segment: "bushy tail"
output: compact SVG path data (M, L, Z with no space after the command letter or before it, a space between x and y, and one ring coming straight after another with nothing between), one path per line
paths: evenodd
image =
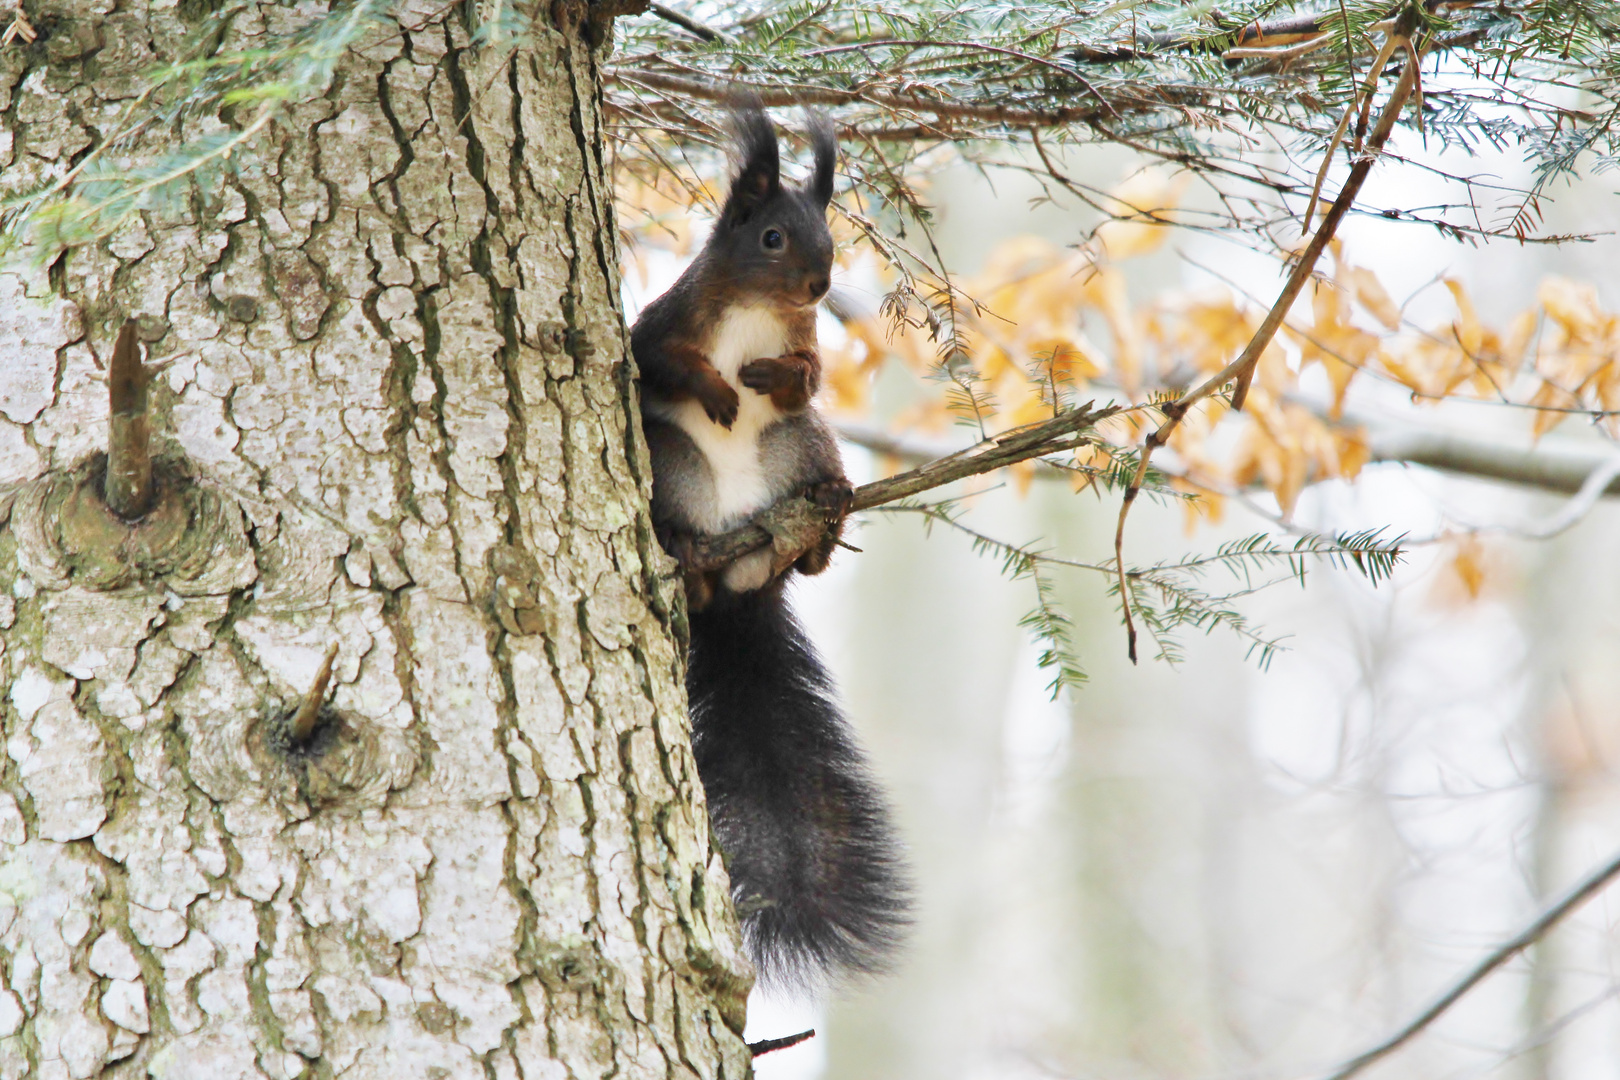
M882 797L871 779L834 697L829 677L777 585L757 592L719 597L713 606L691 615L691 647L688 680L697 762L715 829L728 858L731 882L749 950L766 983L804 983L845 973L882 971L908 921L908 889Z

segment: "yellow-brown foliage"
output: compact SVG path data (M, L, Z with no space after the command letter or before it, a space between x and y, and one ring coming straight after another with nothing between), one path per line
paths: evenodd
M1458 397L1492 398L1536 410L1532 429L1538 438L1572 413L1620 413L1620 317L1603 309L1593 287L1553 277L1542 283L1533 305L1499 323L1481 318L1463 282L1445 279L1457 314L1448 326L1416 327L1408 321L1372 270L1352 264L1336 241L1331 271L1320 274L1262 357L1241 419L1219 397L1208 400L1176 429L1170 444L1185 482L1212 490L1259 485L1272 492L1286 515L1306 485L1329 478L1353 479L1368 459L1366 440L1341 419L1347 392L1356 379L1376 378L1400 384L1419 403ZM1133 298L1121 263L1154 252L1165 242L1184 181L1146 170L1114 193L1118 218L1103 225L1089 243L1070 249L1031 235L1003 240L977 275L953 281L956 362L970 364L994 409L983 419L993 432L1049 417L1052 384L1074 399L1123 397L1139 403L1182 391L1223 368L1242 351L1264 311L1225 288L1195 290L1169 285L1150 296ZM939 302L931 314L902 289L900 301L878 314L845 320L846 343L824 347L826 405L854 419L866 413L873 376L886 364L899 364L921 378L939 369ZM679 224L678 200L633 183L619 195L636 206L643 230L675 248L692 243L690 227ZM935 432L953 420L943 393L934 391L898 419L902 426ZM1120 419L1103 432L1117 446L1136 445L1156 420L1140 414ZM877 278L869 252L845 241L842 278ZM1077 485L1109 459L1106 444L1077 453ZM1313 364L1325 373L1330 399L1319 404L1300 387ZM1222 422L1242 424L1234 439L1211 439ZM1219 514L1216 497L1195 512ZM1014 478L1025 485L1034 472L1028 467ZM1601 419L1616 434L1616 414Z

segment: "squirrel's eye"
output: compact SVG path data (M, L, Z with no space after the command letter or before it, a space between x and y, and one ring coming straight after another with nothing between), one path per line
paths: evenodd
M772 227L764 232L762 238L762 245L767 250L775 251L780 250L784 247L785 239L781 231Z

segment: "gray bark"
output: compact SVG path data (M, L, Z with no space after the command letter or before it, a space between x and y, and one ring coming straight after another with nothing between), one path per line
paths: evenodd
M626 356L596 70L582 3L558 2L517 55L470 48L460 8L425 3L344 61L330 90L264 133L240 171L196 193L188 213L143 221L40 272L0 272L0 709L0 1079L84 1077L746 1077L750 1063L739 1035L749 980L688 744L674 580L647 523L648 476ZM185 6L56 0L41 43L0 48L0 174L8 191L56 174L108 133L154 61L172 59L186 33ZM107 438L107 396L98 376L125 316L137 317L160 373L151 388L159 505L134 526L106 514L86 467ZM308 747L288 747L284 724L335 642L334 694ZM230 46L300 25L316 11L265 3L233 21ZM152 133L134 153L157 153L171 132Z

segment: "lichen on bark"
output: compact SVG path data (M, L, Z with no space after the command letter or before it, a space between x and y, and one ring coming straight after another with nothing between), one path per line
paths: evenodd
M646 520L647 479L621 313L595 63L582 6L560 3L517 51L473 48L460 10L408 4L399 29L353 48L326 94L290 108L218 190L199 190L183 215L145 218L39 272L0 270L0 335L17 344L0 370L0 933L0 1077L745 1077L750 1064L739 1034L749 979L691 758L675 625L677 587ZM173 58L188 33L183 6L58 0L41 43L0 49L0 159L8 188L52 176L105 136L153 61ZM158 373L151 426L182 506L157 557L93 515L92 455L105 447L107 407L99 372L124 317L137 317ZM320 738L300 749L274 736L334 641L339 659ZM222 43L239 48L316 16L316 9L246 6ZM153 152L191 128L149 133L131 152Z

